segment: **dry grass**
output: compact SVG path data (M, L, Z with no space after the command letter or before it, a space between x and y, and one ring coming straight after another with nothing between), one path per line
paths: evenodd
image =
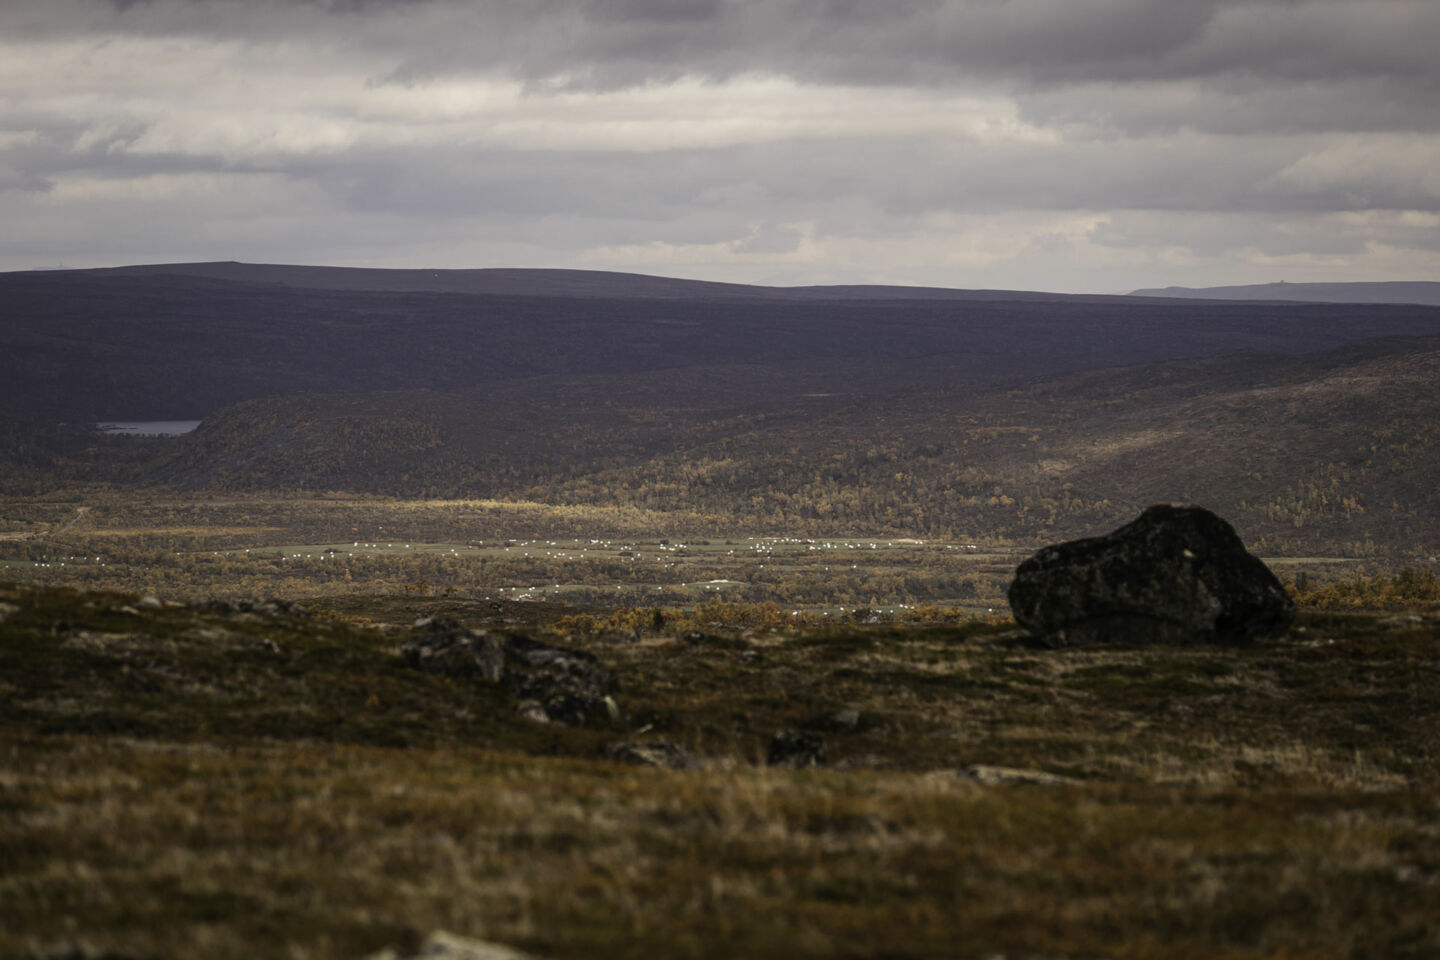
M83 936L135 955L353 957L386 944L409 944L433 927L464 931L560 957L907 956L1034 952L1124 956L1384 955L1407 944L1432 951L1437 837L1434 796L1407 791L1381 796L1342 790L1139 789L1112 784L1064 788L985 788L950 773L892 775L753 769L664 772L455 749L404 751L309 744L274 744L227 751L188 745L69 740L4 744L7 870L0 883L10 950Z
M117 614L126 598L6 588L0 598L14 608L0 633L0 956L20 956L49 944L84 942L139 958L350 958L387 946L411 947L437 927L507 943L550 957L1344 957L1440 957L1440 630L1434 620L1388 628L1372 617L1311 617L1291 639L1253 648L1027 650L998 627L889 629L592 645L616 675L624 718L611 728L538 727L520 719L503 697L406 670L394 655L396 636L343 624L276 617L247 619L194 607ZM605 741L633 736L672 738L706 761L695 771L654 771L600 760ZM831 768L791 772L757 765L769 736L781 725L824 733ZM1073 779L1062 786L982 785L960 771L976 763L1041 770ZM842 706L860 713L853 730L825 726ZM254 648L254 637L275 641L284 659Z

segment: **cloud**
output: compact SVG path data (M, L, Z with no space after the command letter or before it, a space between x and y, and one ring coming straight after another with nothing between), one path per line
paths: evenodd
M1440 197L1440 84L1429 46L1440 33L1440 4L1425 0L887 0L24 0L0 5L0 213L7 225L0 267L86 256L98 262L216 258L448 265L520 264L703 269L724 279L869 280L1096 289L1255 279L1252 269L1373 276L1386 269L1434 271Z

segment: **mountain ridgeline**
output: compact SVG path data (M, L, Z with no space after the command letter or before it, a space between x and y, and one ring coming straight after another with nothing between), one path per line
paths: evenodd
M1232 518L1266 550L1425 554L1440 550L1440 497L1432 481L1440 458L1440 308L1425 305L1231 302L893 288L764 288L573 271L375 271L230 263L1 275L0 482L10 492L34 492L61 484L133 484L208 491L342 491L403 496L486 497L662 511L713 527L796 534L862 530L902 535L1050 539L1101 531L1153 501L1200 501ZM55 421L204 418L199 431L177 440L109 438Z
M604 274L587 282L574 271L537 271L532 294L518 293L521 271L381 271L212 265L208 272L60 271L0 275L0 406L12 413L81 421L195 419L242 400L303 394L431 389L467 393L492 383L543 377L636 377L695 368L744 368L768 373L782 393L794 381L803 393L851 391L858 385L884 390L897 385L976 386L1024 377L1243 351L1290 353L1320 351L1374 336L1440 335L1440 308L1408 306L1222 304L1045 295L918 291L911 288L812 288L798 292L715 284ZM441 284L487 292L399 288ZM298 286L311 278L330 287ZM389 289L341 288L368 283Z
M1135 297L1254 301L1322 302L1362 304L1415 304L1440 305L1440 282L1426 281L1396 281L1392 282L1309 283L1274 283L1200 288L1172 287L1135 290L1131 295Z

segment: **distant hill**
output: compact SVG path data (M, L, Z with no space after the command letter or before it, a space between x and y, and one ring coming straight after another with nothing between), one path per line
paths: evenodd
M25 460L11 467L15 490L37 475L49 481L140 480L184 489L237 492L340 491L400 496L519 499L564 505L638 508L682 516L730 517L736 530L814 536L859 531L922 537L1052 540L1092 534L1117 526L1154 501L1190 501L1205 504L1243 527L1255 548L1276 554L1427 557L1440 552L1440 486L1440 339L1375 341L1305 356L1244 354L1079 372L985 388L933 385L873 392L785 394L761 370L733 382L729 369L677 370L640 378L558 377L494 383L484 394L425 390L292 396L252 400L215 412L195 433L179 439L93 438L20 444Z
M1274 283L1250 285L1191 288L1176 286L1135 290L1130 295L1135 297L1228 300L1390 304L1413 304L1440 305L1440 282L1418 281L1392 282L1308 283Z
M980 290L894 285L832 285L781 287L705 281L617 272L564 269L514 268L454 269L409 269L260 264L227 261L140 265L59 272L93 276L192 277L323 290L416 292L580 298L819 301L836 300L1016 300L1032 302L1081 301L1102 302L1117 298L1107 295L1076 295L1030 291Z
M202 264L0 274L0 492L35 494L94 483L218 491L343 491L401 496L492 497L732 518L738 529L794 534L870 530L898 535L1048 540L1101 532L1161 499L1200 501L1243 525L1266 551L1430 556L1440 548L1440 305L1278 302L947 291L880 296L873 287L791 290L571 271L359 271L331 268ZM104 437L86 425L97 420L203 419L196 433L174 440ZM434 281L466 289L413 289Z
M497 383L544 377L624 381L701 368L731 370L726 378L757 384L763 396L889 390L921 384L977 386L1002 380L1248 350L1275 353L1314 352L1373 337L1440 335L1440 308L1426 306L1247 304L1089 297L930 299L805 298L561 296L305 287L170 273L102 270L0 273L0 413L78 421L196 419L242 400L302 394L414 390L473 392ZM680 284L692 282L581 274L581 283ZM278 275L313 279L312 268L274 268ZM337 268L313 268L334 279L353 276ZM681 393L691 390L683 376L669 379Z

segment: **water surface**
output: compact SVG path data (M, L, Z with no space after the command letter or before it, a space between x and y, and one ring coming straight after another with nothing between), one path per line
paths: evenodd
M139 436L158 436L171 437L183 435L196 429L201 421L197 420L168 420L164 421L106 421L95 424L98 429L106 433Z

